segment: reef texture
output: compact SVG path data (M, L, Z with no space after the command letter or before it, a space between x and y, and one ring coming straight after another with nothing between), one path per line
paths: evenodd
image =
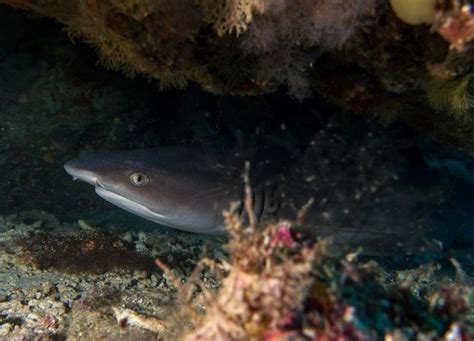
M185 327L190 328L192 321L175 320L183 304L177 299L170 281L153 262L154 257L159 257L172 267L174 276L185 279L192 272L202 254L216 261L227 259L218 240L207 241L198 236L180 235L156 230L148 233L131 230L119 232L92 227L82 221L77 224L62 223L53 215L38 211L18 215L0 216L0 340L98 340L154 340L158 332L161 339L175 339L174 335ZM208 289L216 288L219 284L212 272L202 277ZM205 244L207 252L202 252Z
M190 81L213 93L251 95L273 92L281 86L286 86L290 95L299 99L317 95L338 106L355 112L374 113L387 121L401 119L418 128L474 154L474 101L472 91L472 54L469 47L474 36L472 7L467 0L422 1L419 6L403 0L384 1L374 0L345 1L339 0L164 0L104 1L82 0L74 1L0 0L3 3L54 18L62 22L71 38L81 38L96 48L101 62L108 68L119 69L129 76L137 74L160 80L161 88L185 87Z
M331 243L326 240L318 241L305 234L297 222L281 221L259 226L244 224L231 210L225 214L233 238L227 244L222 240L208 240L196 235L158 231L138 233L133 229L120 232L93 227L80 220L77 224L62 223L54 216L45 212L34 212L0 217L0 339L130 340L171 339L204 340L224 339L255 340L293 340L298 339L351 340L386 339L391 340L424 339L470 340L473 330L473 277L463 271L458 262L433 262L406 270L399 270L359 260L356 252L341 258L333 257ZM108 264L91 262L91 254L106 259ZM156 259L157 266L149 267L148 259ZM65 253L59 246L69 250L76 248L71 254Z
M190 80L210 91L218 93L255 94L272 91L282 84L288 84L292 94L298 97L308 96L310 89L309 68L317 55L326 48L331 49L342 46L365 24L362 18L370 14L374 7L374 0L355 1L309 1L233 0L229 1L207 0L121 1L117 0L97 1L16 1L1 1L16 7L29 9L41 14L55 18L64 23L71 37L80 37L97 47L100 58L106 67L121 69L130 76L139 73L160 80L163 88L171 86L184 87Z
M351 253L341 259L331 258L331 244L326 241L313 242L297 228L298 222L283 221L259 227L253 225L250 217L250 227L243 224L232 210L226 213L227 224L232 234L232 239L226 246L230 256L229 262L219 264L208 259L200 262L223 274L222 287L216 295L206 291L206 316L197 319L197 327L184 339L191 340L368 340L382 339L392 340L440 338L462 340L470 339L469 327L472 322L469 316L473 298L472 287L445 283L422 292L400 273L399 282L389 280L376 263L363 263L357 260L357 253ZM436 268L426 267L419 275L429 277ZM184 297L189 287L179 285ZM245 207L251 207L249 196Z

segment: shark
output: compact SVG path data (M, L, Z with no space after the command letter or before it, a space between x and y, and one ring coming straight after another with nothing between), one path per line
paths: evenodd
M307 201L314 198L314 203L305 213L305 224L319 236L332 238L335 245L344 250L362 247L366 254L387 254L412 252L424 243L422 221L419 217L419 204L413 199L421 196L409 190L403 197L403 190L393 187L393 169L389 168L390 176L383 174L374 178L373 160L367 163L369 168L365 172L361 165L357 165L358 174L352 174L353 163L340 156L336 161L336 168L329 168L318 158L316 164L310 162L305 167L317 174L309 174L287 155L278 152L261 155L250 160L251 168L249 180L253 205L253 214L257 221L272 219L294 219ZM138 150L98 152L76 158L65 163L64 168L73 178L92 185L98 196L115 205L140 217L171 228L194 233L212 235L225 235L227 232L222 212L230 207L231 203L237 203L237 212L244 220L248 218L244 203L244 165L248 157L238 153L190 147L158 147Z
M123 209L148 220L176 229L189 232L214 235L225 234L226 230L222 213L233 202L239 203L239 213L245 219L246 212L243 208L243 187L242 172L244 163L238 154L220 153L199 148L167 147L145 149L129 151L101 152L77 158L65 163L64 168L73 178L95 186L96 195ZM270 211L270 206L275 205L270 186L256 186L252 192L254 203L254 212L259 220ZM242 164L242 169L236 166Z

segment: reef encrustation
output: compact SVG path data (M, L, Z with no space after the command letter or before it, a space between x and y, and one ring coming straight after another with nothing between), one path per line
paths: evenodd
M97 1L58 1L2 0L5 4L57 19L65 25L65 29L72 39L82 39L96 48L101 62L108 68L121 70L128 76L139 74L160 81L161 89L186 87L189 82L198 84L207 91L219 94L255 95L273 92L284 85L291 96L302 99L312 96L319 96L343 109L382 117L385 121L402 120L442 141L462 148L470 154L474 153L474 120L470 84L472 76L472 57L469 49L472 38L473 6L470 1L448 0L418 2L365 0L361 1L338 1L216 0L162 0L158 1L136 0L129 2L115 0Z

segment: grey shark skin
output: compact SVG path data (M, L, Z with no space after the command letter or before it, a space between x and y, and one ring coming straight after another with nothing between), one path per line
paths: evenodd
M204 234L226 234L222 212L234 201L240 202L240 214L245 220L245 210L242 210L243 192L242 174L245 159L235 157L233 153L221 154L208 150L180 147L162 147L151 149L97 153L72 160L65 164L66 171L75 178L93 185L97 194L104 199L119 207L151 221L180 230ZM254 212L259 221L266 217L292 219L312 195L317 201L306 214L306 226L319 237L332 236L335 250L354 250L361 246L365 254L389 255L417 251L423 239L417 220L410 214L406 214L405 207L413 207L411 203L389 192L383 196L377 192L365 192L366 200L352 200L352 190L349 185L353 175L344 169L343 173L331 171L324 174L324 169L318 169L322 180L309 183L301 177L300 165L295 168L296 172L281 176L278 169L279 162L254 162L251 169L253 174L251 181L253 189ZM346 206L355 205L352 209L353 214L347 214ZM285 155L284 166L288 168L288 159ZM344 181L340 181L340 173L345 175ZM331 176L335 177L339 182L333 182ZM305 165L311 170L315 166Z
M242 191L242 180L237 169L223 166L215 155L196 149L168 147L141 150L97 153L72 160L64 165L65 170L75 178L95 186L95 191L99 196L117 206L144 218L163 225L184 231L207 234L224 234L225 230L222 211L228 209L230 202L240 200Z

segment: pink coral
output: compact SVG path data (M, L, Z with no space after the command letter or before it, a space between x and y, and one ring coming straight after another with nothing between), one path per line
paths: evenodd
M293 248L296 244L296 243L291 233L289 225L285 224L281 224L276 232L276 233L271 242L271 247L275 247L279 245L282 245L288 248Z
M462 6L455 1L456 5L453 10L443 13L441 10L438 14L439 21L438 26L438 32L451 44L450 48L460 52L464 51L474 38L474 6L470 4L466 4Z

